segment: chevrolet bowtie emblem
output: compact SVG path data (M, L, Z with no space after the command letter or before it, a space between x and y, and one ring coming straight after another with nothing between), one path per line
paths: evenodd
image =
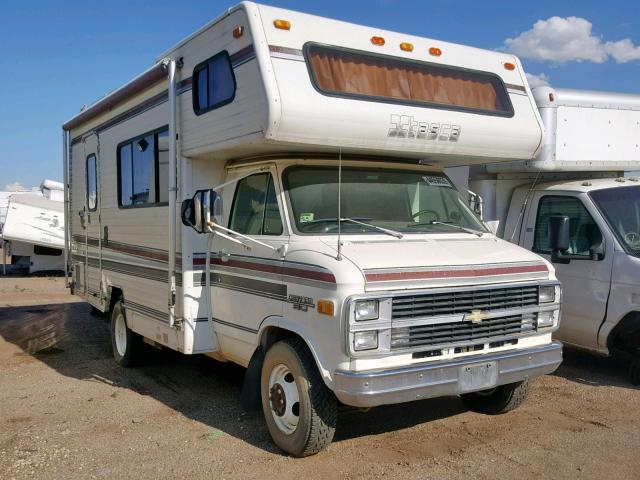
M482 322L487 316L487 314L479 310L474 310L469 313L465 313L464 320L466 321L470 321L471 323L478 324Z

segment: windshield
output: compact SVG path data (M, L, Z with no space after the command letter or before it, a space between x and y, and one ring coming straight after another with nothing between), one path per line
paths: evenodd
M640 256L640 186L631 186L629 187L619 187L600 190L591 192L590 195L608 222L610 226L627 252L633 255Z
M373 226L385 228L396 232L409 233L474 233L462 229L485 232L485 228L470 210L458 192L444 175L438 173L346 167L342 168L341 211L338 215L338 169L334 167L290 167L285 171L284 180L297 230L304 234L337 234L339 218L343 218L340 226L342 234L380 234ZM360 223L365 222L369 227Z

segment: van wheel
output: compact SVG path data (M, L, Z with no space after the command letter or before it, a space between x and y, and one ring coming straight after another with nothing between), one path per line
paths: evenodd
M266 353L262 368L261 381L261 397L263 410L269 432L273 440L282 450L295 457L304 457L317 453L330 444L333 438L337 421L337 401L332 391L328 389L321 378L312 355L301 339L285 339L274 344Z
M637 354L632 360L629 367L629 376L631 383L635 386L640 386L640 354Z
M137 362L142 345L141 337L127 327L125 310L121 299L116 302L111 313L111 341L114 358L119 365L125 367L129 367L134 366Z
M493 389L461 395L463 401L466 406L472 410L482 413L494 415L506 413L516 408L523 403L528 394L530 382L526 379L525 381L499 386Z

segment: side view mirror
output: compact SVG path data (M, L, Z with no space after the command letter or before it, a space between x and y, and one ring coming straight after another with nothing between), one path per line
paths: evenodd
M557 263L566 264L570 263L570 257L564 253L568 250L570 243L570 220L568 216L557 215L549 217L549 225L548 229L549 235L549 246L551 250L551 263Z
M600 240L590 246L590 252L591 260L596 261L602 260L604 257L604 248L603 244L601 240Z
M183 224L192 227L197 233L206 233L211 231L209 224L211 222L219 224L223 224L223 202L222 197L213 190L209 189L196 191L192 198L183 201L181 208L181 219Z

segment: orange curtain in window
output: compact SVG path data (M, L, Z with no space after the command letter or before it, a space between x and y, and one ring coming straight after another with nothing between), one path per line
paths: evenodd
M440 104L491 111L506 111L507 109L497 92L496 88L499 84L496 79L471 72L458 71L437 66L421 65L389 59L318 48L312 48L310 52L310 62L318 87L323 91L328 92Z

